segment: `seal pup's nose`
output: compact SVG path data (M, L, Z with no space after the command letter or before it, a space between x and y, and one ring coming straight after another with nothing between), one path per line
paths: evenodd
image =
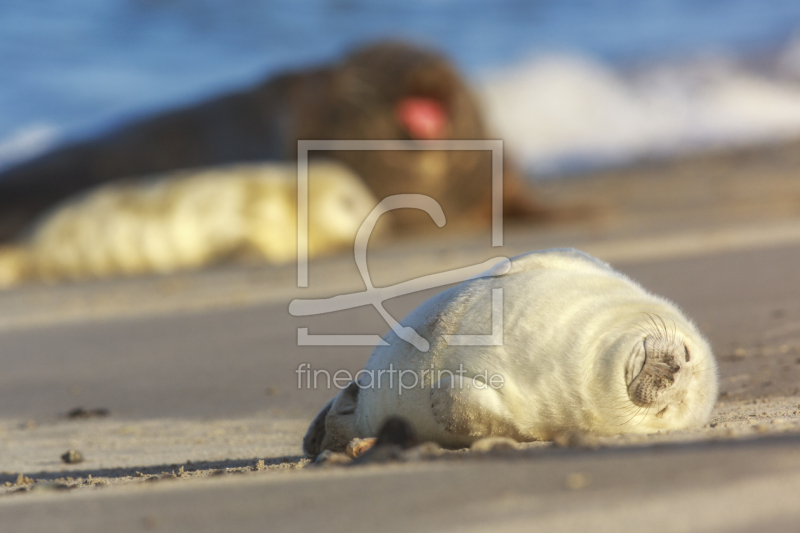
M636 348L626 370L626 378L629 396L632 402L641 407L657 406L661 409L674 402L679 402L685 395L690 374L687 370L691 360L688 349L683 343L673 337L650 335Z

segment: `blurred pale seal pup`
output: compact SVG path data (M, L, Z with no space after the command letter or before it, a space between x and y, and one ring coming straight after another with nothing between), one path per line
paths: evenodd
M273 262L285 262L296 258L297 186L296 166L287 164L244 164L202 170L186 171L159 176L145 182L109 184L59 205L33 227L24 241L0 249L0 287L27 280L60 280L138 274L153 272L163 273L198 267L236 256L254 256ZM309 255L313 256L352 245L358 228L378 202L359 178L342 164L333 162L312 162L309 167Z
M428 353L421 352L391 332L383 339L390 345L376 347L361 375L324 407L310 427L304 441L304 451L312 457L324 449L340 450L353 438L373 437L386 417L398 415L408 420L421 440L431 440L448 447L461 447L486 436L509 437L519 441L547 440L565 432L588 432L601 435L680 429L707 422L718 392L717 368L710 346L692 322L669 301L651 294L603 262L576 250L559 249L526 254L513 259L508 273L471 279L426 301L401 323L414 329L431 344ZM503 288L502 345L450 346L443 336L492 333L492 289Z

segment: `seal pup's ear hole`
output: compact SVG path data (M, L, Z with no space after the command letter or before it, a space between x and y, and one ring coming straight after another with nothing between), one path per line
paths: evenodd
M339 395L335 398L333 408L335 413L339 415L346 415L354 413L357 405L358 397L360 391L360 387L356 381L352 381L346 388L341 391Z
M685 362L689 362L691 358L688 348L685 344L684 346L685 358Z
M322 409L311 423L303 439L303 452L310 458L315 458L322 452L322 445L325 435L325 424L326 418L334 402L333 398Z

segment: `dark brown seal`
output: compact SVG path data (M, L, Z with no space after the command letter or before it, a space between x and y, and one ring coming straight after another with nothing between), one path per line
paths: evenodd
M406 44L388 41L358 49L336 65L279 75L251 88L136 122L94 139L64 146L0 174L0 239L8 238L48 207L68 196L118 178L134 178L186 168L213 166L243 161L295 159L298 139L376 140L395 139L489 139L477 102L453 66L441 55ZM326 155L352 166L379 198L398 193L424 193L440 202L450 223L488 218L490 212L491 160L490 152L358 151L334 151ZM507 159L504 174L506 215L541 215L541 211ZM425 213L408 211L397 218L405 228L429 220Z

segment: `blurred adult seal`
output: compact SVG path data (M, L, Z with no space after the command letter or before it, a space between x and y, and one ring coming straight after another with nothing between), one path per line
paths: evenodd
M0 174L0 240L15 234L49 206L76 193L122 177L128 179L179 170L267 160L296 160L298 139L368 140L485 139L489 136L476 100L453 66L439 54L403 43L385 42L356 49L339 63L278 75L253 87L141 120L94 138L61 147ZM379 199L395 193L420 193L432 196L442 205L450 226L487 219L491 211L491 153L484 151L336 151L321 155L344 162L360 176ZM508 160L504 161L504 212L508 215L540 216L545 215ZM392 214L399 228L410 228L430 221L418 210L404 210Z
M323 449L340 450L353 438L374 436L386 418L397 415L409 421L419 438L450 447L463 447L483 437L508 437L520 441L547 440L567 432L587 432L600 435L653 432L701 425L709 419L718 391L717 367L710 346L692 322L672 303L650 293L608 265L584 253L568 248L529 253L513 259L507 273L471 279L428 300L402 321L430 342L430 350L423 353L391 332L383 338L389 345L377 347L359 377L327 404L312 423L304 440L304 452L313 457ZM451 335L491 334L493 320L502 320L502 342L498 345L450 345ZM503 289L502 318L493 315L493 289Z

